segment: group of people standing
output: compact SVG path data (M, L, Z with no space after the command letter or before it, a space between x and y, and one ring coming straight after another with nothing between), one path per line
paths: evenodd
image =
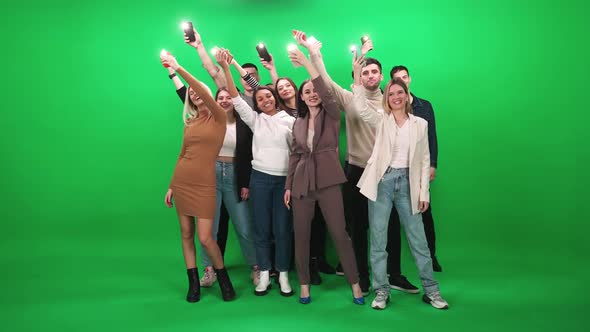
M228 49L217 49L214 55L217 65L213 63L196 29L193 42L185 34L185 42L195 48L218 89L214 99L210 89L184 69L170 53L162 52L161 59L183 103L184 136L180 155L164 202L171 208L175 204L181 227L182 245L189 282L187 302L199 302L201 287L209 287L218 281L224 301L232 300L236 295L223 261L228 219L233 223L244 258L252 269L250 275L258 297L268 294L274 272L282 296L294 295L288 276L294 248L295 263L300 286L299 303L311 303L311 286L321 283L317 269L330 272L323 255L326 227L332 238L340 261L337 269L351 285L352 303L363 305L371 285L376 295L370 306L383 310L389 301L390 288L412 293L420 292L400 272L400 223L404 226L408 243L417 265L424 290L423 301L439 309L448 309L448 304L441 296L432 271L442 271L434 254L434 229L430 209L429 182L434 179L437 165L437 146L434 114L430 103L409 93L410 77L407 67L395 66L383 93L380 87L383 77L381 64L376 59L365 56L373 47L371 39L364 42L359 55L355 51L352 64L354 82L350 92L336 84L326 71L321 52L321 43L299 31L293 31L297 43L309 52L309 60L297 46L289 49L289 59L295 67L303 67L311 77L297 87L291 79L278 76L273 60L261 60L274 82L261 86L257 67L250 63L239 65ZM344 111L346 120L347 156L344 170L339 159L340 111ZM202 265L205 269L201 280L196 263L195 233L199 238ZM230 67L234 67L240 75L243 91L238 90L232 78ZM177 74L189 85L187 90Z

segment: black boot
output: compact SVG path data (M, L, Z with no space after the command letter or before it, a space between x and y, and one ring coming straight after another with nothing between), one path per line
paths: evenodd
M190 269L187 269L187 271L189 282L189 287L188 292L186 298L187 301L192 303L197 302L200 300L200 286L199 279L198 268L194 268Z
M223 269L215 269L223 300L225 301L229 301L233 300L236 296L233 286L231 282L228 274L225 268L221 268Z
M310 261L309 272L310 270L310 284L313 285L320 285L322 282L319 272L319 263L317 258L313 257Z

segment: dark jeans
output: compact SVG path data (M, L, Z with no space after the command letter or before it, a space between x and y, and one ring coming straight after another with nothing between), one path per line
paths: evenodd
M368 200L360 191L357 184L365 168L362 168L345 162L345 172L347 181L342 188L343 192L345 216L347 229L352 241L360 279L368 283L369 279L368 252L368 230L369 226L368 217Z
M292 253L293 226L290 217L290 212L284 204L284 197L286 176L276 176L264 173L253 169L250 181L250 194L253 212L255 233L255 242L257 262L260 270L265 271L270 270L272 266L271 253L271 247L273 236L275 241L275 256L276 264L275 269L280 272L284 272L289 270Z
M388 242L387 246L388 258L387 271L390 276L397 276L401 275L401 246L400 223L399 215L395 209L392 209L388 229ZM427 242L431 257L434 258L436 253L435 240L436 240L433 216L432 217L431 205L422 215L422 218L424 226L424 231L426 236Z

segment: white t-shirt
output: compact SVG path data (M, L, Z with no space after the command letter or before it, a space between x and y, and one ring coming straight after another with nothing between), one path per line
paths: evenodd
M392 160L389 167L396 168L409 168L409 162L410 140L409 120L406 120L401 128L395 123L396 132L390 132L389 137L392 143L393 148L392 155ZM396 122L392 114L388 120L389 121Z
M236 122L235 122L226 125L226 130L223 144L220 150L219 156L226 157L235 157L235 151L237 142L236 133Z

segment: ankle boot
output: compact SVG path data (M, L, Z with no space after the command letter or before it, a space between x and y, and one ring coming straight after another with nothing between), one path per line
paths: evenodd
M292 296L294 293L289 283L288 276L288 272L279 272L279 278L280 292L282 296Z
M320 285L322 282L322 280L319 273L319 262L317 258L313 257L310 262L309 268L310 274L310 281L311 285Z
M200 300L200 288L199 279L198 268L194 268L190 269L187 269L188 278L189 282L189 287L188 292L186 298L187 301L192 303L197 302Z
M229 301L233 300L236 296L234 289L228 274L225 268L221 268L223 269L215 269L221 292L223 300L225 301Z
M266 295L268 293L268 289L271 289L270 274L268 270L266 271L260 271L260 274L259 281L255 289L255 295L260 296Z

